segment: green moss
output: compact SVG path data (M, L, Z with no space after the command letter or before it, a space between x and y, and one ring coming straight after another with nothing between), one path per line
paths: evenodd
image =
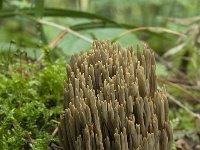
M52 140L51 134L56 127L56 124L51 121L51 119L57 119L58 115L62 109L62 99L63 83L66 78L65 65L65 59L60 59L52 63L45 60L40 64L21 62L14 63L9 66L12 69L10 70L5 69L0 76L1 83L0 84L0 145L0 149L19 149L30 148L39 150L46 149L49 141ZM31 144L29 143L25 134L25 131L29 133L34 142Z

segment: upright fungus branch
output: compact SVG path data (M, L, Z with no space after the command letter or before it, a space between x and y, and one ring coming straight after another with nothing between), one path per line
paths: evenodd
M172 142L172 132L168 118L168 103L165 90L157 90L155 70L155 61L153 53L144 45L142 53L138 46L137 51L136 55L131 47L125 49L120 47L118 44L113 45L109 42L104 42L94 41L93 46L91 51L72 56L70 64L67 67L67 73L68 79L65 83L64 96L64 107L65 109L61 115L61 121L59 127L59 135L62 146L65 150L149 150L169 150Z

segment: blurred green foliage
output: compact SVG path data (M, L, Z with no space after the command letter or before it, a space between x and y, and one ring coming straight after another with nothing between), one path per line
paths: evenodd
M65 26L71 26L86 23L90 23L103 22L106 28L109 32L105 31L104 27L92 26L96 28L81 31L80 33L91 38L112 39L121 32L124 31L114 28L106 27L107 22L105 19L101 20L95 19L88 19L88 15L74 12L64 12L68 10L86 11L95 14L99 14L116 22L123 23L134 27L147 26L160 26L184 32L188 27L178 25L172 22L169 22L168 19L174 17L191 17L197 15L200 6L200 2L197 0L152 0L148 1L142 0L104 0L100 1L96 0L67 0L63 1L47 0L32 1L24 0L5 0L3 3L3 9L0 13L1 15L3 26L1 26L0 31L4 35L0 36L2 45L8 43L11 39L15 39L17 43L21 43L22 40L31 50L40 40L48 44L53 39L58 32L58 29L46 26L39 27L38 24L26 18L20 16L23 11L19 11L25 9L34 12L31 14L40 17L46 14L49 20ZM174 36L167 34L165 37L169 39L161 38L161 34L155 36L145 31L133 34L137 36L137 40L144 40L149 43L152 48L158 50L161 54L178 42ZM73 51L77 51L81 49L84 44L88 49L89 44L85 43L72 35L66 35L64 40L58 45L67 55L69 49L72 50L71 45L77 45L73 47ZM136 41L134 37L124 37L122 41L118 41L123 44L130 44L134 41ZM20 14L11 20L9 17L5 17L9 14L15 15ZM48 8L54 8L58 11L51 10L47 11L44 10ZM9 12L2 11L9 8ZM123 24L120 28L127 28ZM97 33L104 32L100 35ZM75 44L79 41L80 44ZM5 36L8 32L10 34ZM27 38L31 36L33 38ZM159 45L156 41L159 41ZM73 44L70 39L74 42ZM43 6L44 1L44 8Z

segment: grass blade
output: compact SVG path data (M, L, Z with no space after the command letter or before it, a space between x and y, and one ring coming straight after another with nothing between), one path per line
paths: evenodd
M168 33L184 37L186 37L186 35L182 33L168 29L159 27L141 27L137 28L134 28L121 33L122 34L120 34L112 40L112 43L116 42L118 40L124 36L130 33L141 31L151 30L155 31L159 31Z
M111 20L108 18L99 15L86 12L72 10L58 9L49 8L45 8L44 10L44 14L43 15L47 17L67 17L80 18L93 19L97 19L103 21L103 22L116 23L115 21ZM35 13L35 9L21 9L17 10L9 9L11 10L6 9L0 11L0 17L11 17L16 16L22 14L27 15L31 15L32 17Z

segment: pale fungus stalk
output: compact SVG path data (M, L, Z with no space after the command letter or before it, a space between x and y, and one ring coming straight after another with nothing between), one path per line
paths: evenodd
M125 49L120 47L118 44L113 45L109 42L104 42L94 41L93 46L91 51L72 56L70 64L67 67L67 75L68 79L65 83L64 94L64 111L61 115L61 119L59 127L59 136L63 149L68 150L152 150L169 150L172 142L172 132L168 118L168 103L165 90L157 90L155 70L155 61L153 53L144 45L142 53L138 46L137 51L136 55L131 47Z

